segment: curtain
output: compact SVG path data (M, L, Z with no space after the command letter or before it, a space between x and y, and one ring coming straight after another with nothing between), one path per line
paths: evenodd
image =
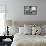
M5 31L5 6L4 5L0 5L0 36L2 36L4 31Z

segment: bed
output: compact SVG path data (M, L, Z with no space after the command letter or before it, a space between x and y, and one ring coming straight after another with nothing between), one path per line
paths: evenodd
M31 29L30 25L28 26L30 28L28 28L27 27L27 26L28 25L24 26L25 27L27 28L26 30L27 31L23 30L23 27L22 27L21 27L19 32L21 32L16 34L15 33L12 44L10 45L13 46L46 46L46 35L42 36L43 35L38 35L40 33L41 31L39 30L42 30L38 27L36 28L35 26L36 29L32 29L34 30L33 33L33 35L30 35L30 29ZM40 32L37 33L37 35L36 35L34 35L35 32L34 31L37 29L40 31ZM16 23L19 23L20 26L24 24L26 23L23 23L19 22L21 23L18 22ZM29 22L25 24L29 24L31 24ZM24 33L24 34L23 35L23 33ZM27 33L28 33L28 34L27 35ZM25 34L26 34L26 35L25 36ZM32 32L32 31L31 31L31 32Z
M23 35L22 33L22 35L18 33L18 34L15 35L13 41L14 42L10 45L13 46L46 46L46 36L34 35Z

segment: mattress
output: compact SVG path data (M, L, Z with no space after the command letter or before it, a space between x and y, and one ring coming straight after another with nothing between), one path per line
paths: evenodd
M46 46L46 36L34 35L28 35L16 34L13 39L13 41L11 45L12 46Z

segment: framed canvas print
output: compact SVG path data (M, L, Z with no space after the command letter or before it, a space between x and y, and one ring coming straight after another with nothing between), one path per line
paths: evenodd
M37 6L24 6L24 15L37 15Z

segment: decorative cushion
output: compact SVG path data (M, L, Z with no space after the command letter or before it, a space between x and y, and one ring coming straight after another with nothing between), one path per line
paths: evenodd
M34 27L32 27L32 35L37 35L41 34L41 28L38 26Z
M22 34L30 35L31 33L31 29L29 28L23 27L19 27L19 33Z
M14 26L9 26L9 35L14 35L19 32L19 28Z
M25 30L26 30L31 33L28 34L32 34L32 25L28 25L24 24Z

